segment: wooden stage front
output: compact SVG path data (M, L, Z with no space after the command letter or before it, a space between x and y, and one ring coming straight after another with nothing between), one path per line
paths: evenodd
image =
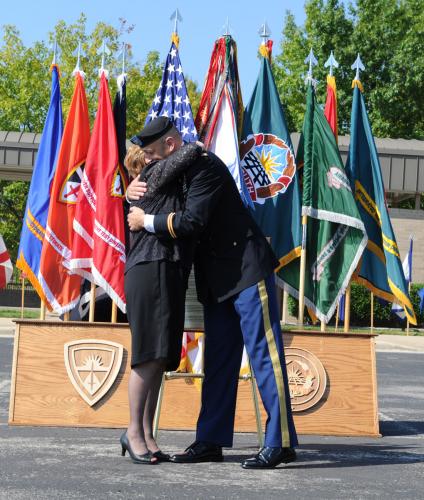
M18 320L16 327L9 415L9 425L82 426L87 427L126 427L128 421L127 382L130 369L130 334L128 325L115 324L26 320ZM298 434L342 435L347 436L379 436L374 335L298 331L283 334L295 422ZM200 405L200 392L195 384L189 384L183 379L166 380L159 429L194 429ZM250 381L240 380L235 423L235 430L241 432L257 432ZM263 424L265 421L265 414L261 405Z

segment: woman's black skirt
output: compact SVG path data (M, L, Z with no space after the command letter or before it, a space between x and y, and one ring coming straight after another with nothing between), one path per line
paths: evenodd
M184 326L185 298L187 282L187 273L179 262L162 261L142 262L129 269L125 276L125 291L127 302L127 312L132 338L132 348L131 363L132 367L148 361L162 359L166 360L166 371L176 370L180 362L183 330Z

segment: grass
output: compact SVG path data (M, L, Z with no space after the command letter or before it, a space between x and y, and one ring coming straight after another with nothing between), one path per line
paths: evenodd
M406 330L398 329L394 329L378 327L374 327L373 333L379 335L407 335ZM296 325L283 326L284 331L294 331L298 330L309 331L320 331L320 324L315 325L317 326L305 325L301 328ZM370 327L350 327L350 333L370 333ZM409 336L424 336L424 331L410 326L409 332ZM327 326L325 333L335 333L335 326ZM343 324L338 327L337 333L343 333Z
M0 318L10 318L17 319L21 318L21 310L18 308L13 309L13 308L7 309L9 308L0 308ZM39 318L40 314L41 313L37 310L32 310L24 309L24 316L22 317L29 319Z

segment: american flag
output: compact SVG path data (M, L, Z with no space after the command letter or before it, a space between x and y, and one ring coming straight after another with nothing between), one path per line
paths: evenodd
M194 122L190 101L188 96L178 50L174 42L172 44L165 63L162 79L152 105L146 119L146 124L159 116L166 116L171 120L182 135L182 139L186 142L191 142L196 141L198 137Z

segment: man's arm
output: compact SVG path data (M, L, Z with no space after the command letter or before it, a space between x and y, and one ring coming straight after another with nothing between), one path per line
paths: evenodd
M209 161L203 161L201 165L196 165L187 171L188 183L188 191L184 210L176 213L154 215L154 232L162 236L166 236L176 238L192 236L200 233L206 226L212 213L220 198L222 191L222 184L227 179L220 174L220 169L211 165Z

